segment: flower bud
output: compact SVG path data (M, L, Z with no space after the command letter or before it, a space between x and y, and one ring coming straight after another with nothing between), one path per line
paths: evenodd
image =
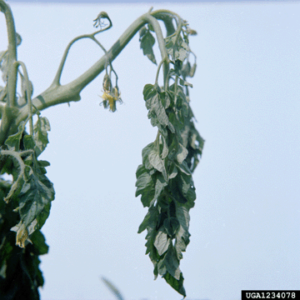
M112 90L111 89L111 82L110 78L108 74L107 73L104 77L103 82L103 88L105 92L108 91Z

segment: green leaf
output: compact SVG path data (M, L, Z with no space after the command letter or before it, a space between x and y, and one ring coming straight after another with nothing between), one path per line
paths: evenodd
M12 150L19 151L20 149L20 143L25 127L25 122L21 122L19 126L18 127L18 132L15 134L11 135L6 139L5 144L8 148L8 150Z
M159 154L155 147L153 147L153 148L150 152L148 158L149 158L149 162L154 168L160 172L161 172L164 177L165 181L168 181L168 179L164 163L164 160L161 159Z
M178 177L180 188L182 192L182 193L187 200L187 206L188 208L192 208L194 205L194 204L196 197L195 189L193 180L191 176L184 173L180 173L179 177Z
M135 196L142 195L141 197L141 201L142 201L144 207L149 207L155 193L154 183L151 176L146 169L142 166L137 170L137 177L136 186L137 188Z
M148 29L145 30L144 29L140 38L140 47L143 51L143 54L147 56L155 65L156 63L156 61L153 50L153 46L155 43L155 39Z
M166 48L174 66L168 74L169 79L174 79L175 83L166 90L155 85L147 84L144 88L143 93L148 111L148 116L152 125L158 127L158 134L156 140L143 149L143 165L138 168L137 175L139 179L140 195L147 194L147 187L151 181L151 189L153 193L152 181L155 183L154 194L148 195L147 202L150 207L147 214L139 228L139 233L147 229L146 241L146 252L149 256L154 266L154 272L155 278L159 273L179 294L186 295L183 285L183 276L179 268L179 263L189 242L189 209L193 207L196 197L192 174L202 153L204 140L200 136L193 123L194 116L189 104L190 100L188 87L193 87L190 83L186 82L186 77L193 75L191 65L187 60L190 51L187 35L183 32L179 34L169 35L165 40ZM146 27L140 31L141 41L149 31Z
M174 36L168 37L165 39L165 43L168 54L171 56L174 61L179 60L183 62L187 57L189 52L190 52L189 46L183 41L181 37L177 37L175 34ZM177 42L176 40L177 38Z
M146 106L149 111L149 116L152 118L157 119L157 121L160 125L164 126L168 126L171 132L174 133L175 131L173 126L170 122L160 98L160 96L157 92L153 97L147 99L146 102ZM156 126L156 121L155 124Z
M157 92L155 86L151 84L146 84L144 87L143 91L144 99L144 100L148 100L148 99L153 97Z
M179 83L183 86L188 86L192 88L193 86L193 85L185 81L180 78L179 81Z
M171 242L171 240L165 232L161 230L159 230L155 238L154 245L157 250L157 251L160 256L164 254L167 250Z
M155 278L156 278L158 274L157 267L157 263L159 259L159 256L156 248L154 245L155 238L157 234L156 226L158 219L159 214L156 206L153 206L149 208L149 213L153 214L152 215L149 219L147 225L147 232L146 239L147 241L145 245L146 247L146 254L149 254L150 259L152 262L154 266L154 272Z
M148 29L153 32L155 32L155 31L151 23L148 23Z
M49 246L46 244L44 235L42 233L40 230L36 230L30 237L31 240L34 246L34 247L39 254L39 255L43 255L48 253L49 249Z
M190 62L188 61L187 63L182 66L181 71L182 72L180 72L183 78L185 78L189 76L191 68Z
M179 164L182 164L185 159L186 158L188 154L188 150L181 144L179 142L178 147L179 145L178 150L176 157L177 160Z
M188 232L189 226L189 220L190 222L189 212L187 208L183 206L176 204L176 215L177 219L179 222L179 228L176 234L175 248L176 250L177 257L179 260L183 258L182 252L185 252L186 248L189 243L190 239L189 241L190 233Z
M166 231L167 235L168 234L172 239L178 230L180 225L178 219L174 217L172 217L164 220L164 227Z
M167 274L165 273L168 273L177 280L181 280L180 279L181 272L179 268L179 262L176 256L176 254L173 246L170 243L170 247L169 247L167 252L164 257L158 264L158 270L159 274L163 276Z
M181 172L187 175L191 175L191 172L186 162L184 161L179 165L178 163L177 166L180 170Z
M161 95L160 96L163 107L166 109L170 106L171 102L170 100L170 96L168 92L163 92L159 94Z
M172 180L170 185L169 186L171 194L172 199L182 204L188 203L186 198L183 194L181 190L180 181L179 183L178 176L176 178Z
M35 146L35 143L33 137L30 135L25 135L23 138L23 145L26 151L27 150L33 150Z
M138 231L138 233L140 233L144 231L145 229L149 227L150 228L153 226L154 229L157 222L157 217L158 217L157 213L157 209L155 206L151 206L148 211L143 221L140 225Z
M38 115L38 119L35 125L34 126L34 135L33 133L35 144L35 152L37 157L43 152L49 142L48 139L48 131L50 131L50 124L47 118L45 117L39 117Z
M45 222L48 217L50 210L51 201L54 200L54 191L52 183L48 179L43 173L40 169L36 161L34 168L35 172L31 171L30 177L28 181L23 187L19 196L19 201L20 205L19 207L19 211L23 225L24 224L27 228L35 219L39 228L41 228Z
M180 279L178 280L171 275L171 274L167 272L164 276L164 278L168 284L172 287L179 293L185 297L186 297L186 293L183 284L184 279L182 273L180 275Z
M146 169L151 169L154 167L150 164L149 159L149 155L153 149L154 147L154 143L152 143L148 144L145 148L144 147L142 151L142 155L143 165L144 165Z
M156 181L155 188L155 196L154 194L153 200L155 200L159 198L162 192L167 185L167 183L161 175L159 176L158 176Z
M178 172L178 170L175 165L172 165L171 172L169 174L169 180L175 178L177 176Z

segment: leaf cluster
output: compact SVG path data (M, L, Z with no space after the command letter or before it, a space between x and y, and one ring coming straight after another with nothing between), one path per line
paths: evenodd
M20 221L20 215L12 211L18 204L18 200L15 199L6 204L3 200L11 188L11 183L0 179L0 299L39 299L38 287L43 286L44 280L41 272L39 268L40 262L39 256L48 253L48 246L45 242L45 239L40 230L36 230L30 237L32 244L28 244L25 249L15 246L15 233L9 230L10 228Z
M50 165L47 161L39 160L38 157L44 150L48 143L48 132L50 129L49 121L44 117L39 116L33 130L33 135L30 135L25 132L25 121L19 125L18 132L8 137L0 151L1 159L1 173L11 174L14 178L8 193L5 195L4 200L9 203L12 199L17 199L18 206L13 209L20 214L20 222L14 226L11 230L16 231L17 235L16 244L24 248L27 240L29 241L29 235L33 233L36 229L40 229L44 224L49 214L51 202L54 198L54 192L53 185L46 176L46 167Z
M190 100L188 90L191 85L185 81L186 77L193 75L188 57L191 52L188 43L188 39L184 31L181 35L176 32L165 39L165 45L172 65L166 81L175 80L171 86L159 87L157 83L145 85L143 92L145 103L148 110L148 116L152 125L158 128L157 139L145 147L142 152L142 164L138 166L136 173L136 196L140 195L143 206L149 208L147 214L138 229L138 234L147 229L146 240L146 252L149 256L154 266L155 279L160 274L180 295L187 296L183 284L184 278L179 266L183 255L190 240L189 225L190 220L189 211L195 204L196 194L192 174L198 163L203 150L204 141L196 129L194 123L194 116L189 104ZM141 47L146 55L151 59L152 55L149 47L154 44L148 29L143 29L141 36L148 38L141 39Z
M42 274L39 268L40 261L38 256L48 252L48 246L46 245L44 237L40 230L48 217L52 200L54 199L54 192L53 185L46 176L46 167L50 165L47 161L39 160L38 157L44 150L48 143L47 133L50 129L49 121L45 118L39 116L33 130L33 135L27 134L25 130L25 122L21 122L17 133L9 136L0 150L0 166L1 174L11 174L13 178L12 182L6 181L0 178L0 292L0 299L39 299L38 287L43 285L44 282Z

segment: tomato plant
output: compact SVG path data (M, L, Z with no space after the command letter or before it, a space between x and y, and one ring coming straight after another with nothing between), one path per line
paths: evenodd
M100 74L104 71L102 102L103 107L115 113L118 103L122 102L117 75L112 63L137 32L139 32L141 49L151 62L156 64L153 46L157 40L161 55L154 82L144 86L143 96L151 124L158 129L156 139L142 150L142 162L138 167L136 173L136 196L141 196L141 201L144 207L148 207L148 211L138 230L139 234L147 229L146 242L146 252L153 263L155 279L160 274L180 295L187 296L183 284L184 278L179 266L182 255L190 241L189 224L189 210L194 206L196 197L192 174L199 162L204 143L194 124L194 116L190 106L189 89L193 86L186 80L194 75L196 68L196 57L189 45L189 37L197 33L177 14L167 10L151 10L134 21L109 50L105 49L95 35L112 28L112 22L106 12L101 12L94 21L95 32L76 37L67 46L53 81L45 91L33 98L33 85L29 78L26 65L17 59L17 50L22 40L15 28L12 12L8 4L0 0L0 10L5 15L8 37L8 49L0 53L0 68L4 85L0 87L0 174L12 175L12 181L0 179L0 284L0 299L39 299L38 287L42 286L44 282L39 266L39 256L48 253L48 248L41 230L48 217L55 192L53 185L46 175L46 169L50 163L39 158L49 142L47 137L51 127L48 119L42 116L41 112L48 107L80 100L80 92ZM92 67L68 84L61 85L61 77L70 48L80 39L90 39L102 49L104 54ZM161 26L158 21L162 21L166 29L166 37L163 36ZM21 90L17 91L17 80L20 81ZM159 86L159 76L162 76L163 85ZM33 118L36 114L37 120L33 125Z

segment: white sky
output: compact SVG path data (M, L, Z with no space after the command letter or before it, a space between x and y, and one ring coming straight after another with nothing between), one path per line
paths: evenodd
M192 107L198 121L197 127L206 141L203 158L194 176L198 196L195 208L191 210L191 241L181 265L184 276L188 299L239 300L241 289L299 289L300 275L299 249L300 245L300 162L299 158L300 146L300 68L299 3L265 3L156 5L153 9L164 8L173 10L189 21L191 27L198 31L198 36L191 38L191 46L198 58L198 66L191 93ZM46 282L41 292L42 300L115 299L99 279L103 275L118 287L127 300L154 300L182 299L161 278L153 282L152 264L145 254L145 234L137 235L137 229L147 211L135 196L135 171L141 160L141 149L155 139L156 133L149 122L142 94L143 85L155 82L156 67L141 53L137 35L113 64L119 76L119 83L124 104L113 114L99 106L102 86L102 75L82 92L80 102L48 109L41 114L49 118L51 126L50 144L41 158L52 162L47 173L56 190L56 198L52 205L51 214L43 229L50 248L49 254L43 257L41 266ZM75 36L93 31L92 22L100 11L107 11L115 27L98 38L108 49L125 29L139 16L149 10L151 4L103 5L52 5L12 4L17 30L24 38L19 50L19 59L25 62L34 85L36 95L46 89L52 80L66 45ZM101 51L91 42L80 42L72 51L63 76L63 83L72 80L100 57ZM1 14L0 25L0 48L6 45L4 19ZM157 61L161 56L156 52Z

